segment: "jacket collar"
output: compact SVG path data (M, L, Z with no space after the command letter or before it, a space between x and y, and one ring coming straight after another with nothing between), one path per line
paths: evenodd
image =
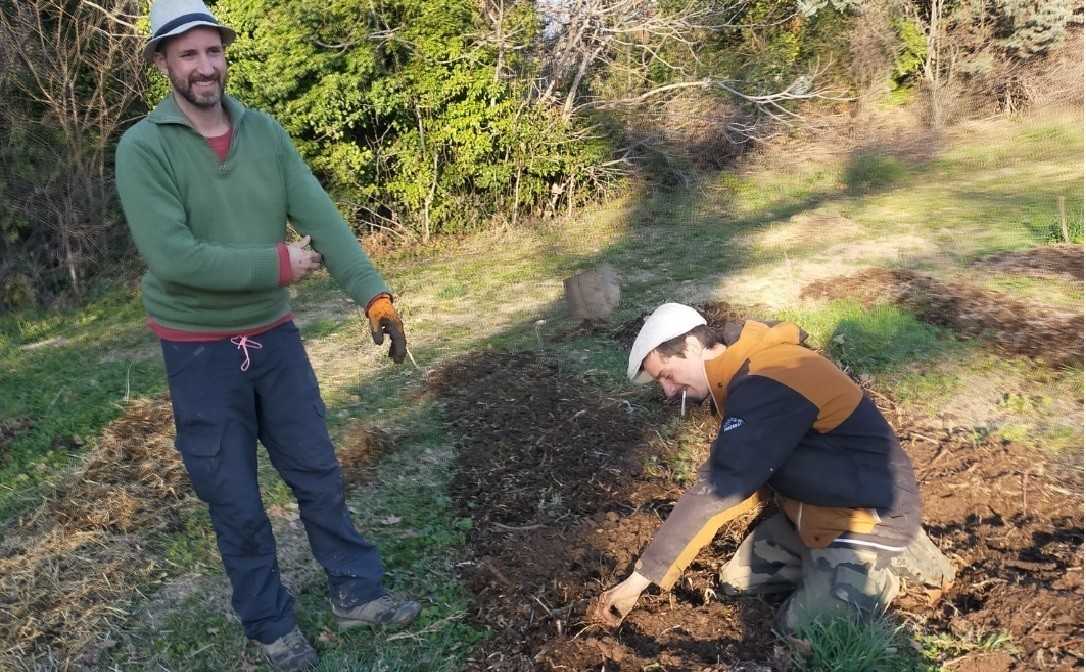
M806 335L795 324L786 322L770 326L760 322L748 320L743 327L738 340L727 348L724 353L706 362L705 371L713 401L718 413L722 417L729 384L751 356L760 351L776 345L801 343Z
M151 122L159 125L178 124L192 128L192 123L184 114L175 99L172 91L152 111L147 118ZM236 130L239 126L246 111L245 106L231 96L224 94L222 98L224 107L229 117L231 126Z

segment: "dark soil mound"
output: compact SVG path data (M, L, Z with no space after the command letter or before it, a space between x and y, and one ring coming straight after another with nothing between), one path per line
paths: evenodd
M535 354L486 353L452 364L433 378L443 403L448 427L460 440L458 471L451 490L460 508L475 521L468 543L475 557L466 579L476 595L475 619L497 632L473 660L471 669L514 670L547 669L639 670L657 661L671 669L701 669L721 661L760 657L772 647L772 606L760 601L722 602L714 598L716 570L736 547L751 517L735 522L695 562L671 595L647 597L616 634L585 626L583 616L589 600L624 577L681 490L643 466L667 449L653 430L656 413L598 393L592 387ZM704 425L706 432L715 431L716 420L700 409L691 419Z
M746 532L754 516L729 524L695 561L671 594L648 593L619 630L610 632L582 622L588 601L624 577L681 490L657 465L672 448L655 433L656 412L600 393L593 385L536 353L485 353L460 360L437 372L431 381L444 406L447 429L460 440L453 493L457 506L475 522L467 544L473 555L464 575L475 596L473 619L495 631L468 664L473 670L641 670L656 664L667 670L768 670L781 664L781 648L770 631L775 604L758 598L722 599L716 595L716 574ZM880 400L917 464L923 484L930 534L959 565L959 580L947 595L935 599L914 586L900 601L899 613L907 614L921 632L950 632L967 641L1005 630L1019 649L1004 656L1009 669L1069 669L1082 663L1082 521L1081 466L1063 465L1014 445L975 443L963 433L933 429L897 414L887 400ZM700 408L689 417L708 442L716 431L716 419ZM963 665L988 651L948 652Z
M1083 245L1051 245L1038 247L1021 252L1008 252L992 255L979 260L976 265L999 273L1018 274L1039 277L1047 277L1055 275L1064 275L1082 282L1083 278Z
M948 327L966 337L982 339L1011 354L1035 357L1054 366L1074 364L1083 360L1083 316L1062 314L1017 300L1000 293L959 283L943 283L927 276L904 270L869 269L854 275L813 282L803 290L802 296L820 298L855 298L867 304L886 302L898 304L913 312L921 319L932 324Z

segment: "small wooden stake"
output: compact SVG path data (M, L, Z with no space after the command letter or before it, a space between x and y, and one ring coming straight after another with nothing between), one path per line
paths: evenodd
M1063 242L1067 243L1071 242L1068 228L1066 212L1066 200L1064 196L1058 196L1058 206L1060 222L1063 240Z

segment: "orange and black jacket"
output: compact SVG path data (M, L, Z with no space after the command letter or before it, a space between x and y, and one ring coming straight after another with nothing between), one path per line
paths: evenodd
M803 542L811 548L850 544L896 554L905 548L919 529L920 502L911 461L901 448L890 425L862 390L827 359L802 345L806 336L795 324L781 323L771 326L753 320L724 329L726 352L706 363L706 376L722 425L695 484L684 493L639 560L637 570L665 590L670 588L701 548L708 544L722 525L772 496L795 526Z

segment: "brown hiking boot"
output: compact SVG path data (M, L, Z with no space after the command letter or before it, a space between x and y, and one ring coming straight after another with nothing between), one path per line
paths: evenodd
M395 597L389 592L371 601L348 608L341 607L332 601L332 611L341 629L354 627L360 625L378 625L399 626L408 624L416 618L421 610L421 606L417 601Z
M260 643L271 667L280 672L299 672L312 669L320 662L317 653L296 626L284 636L269 644Z

